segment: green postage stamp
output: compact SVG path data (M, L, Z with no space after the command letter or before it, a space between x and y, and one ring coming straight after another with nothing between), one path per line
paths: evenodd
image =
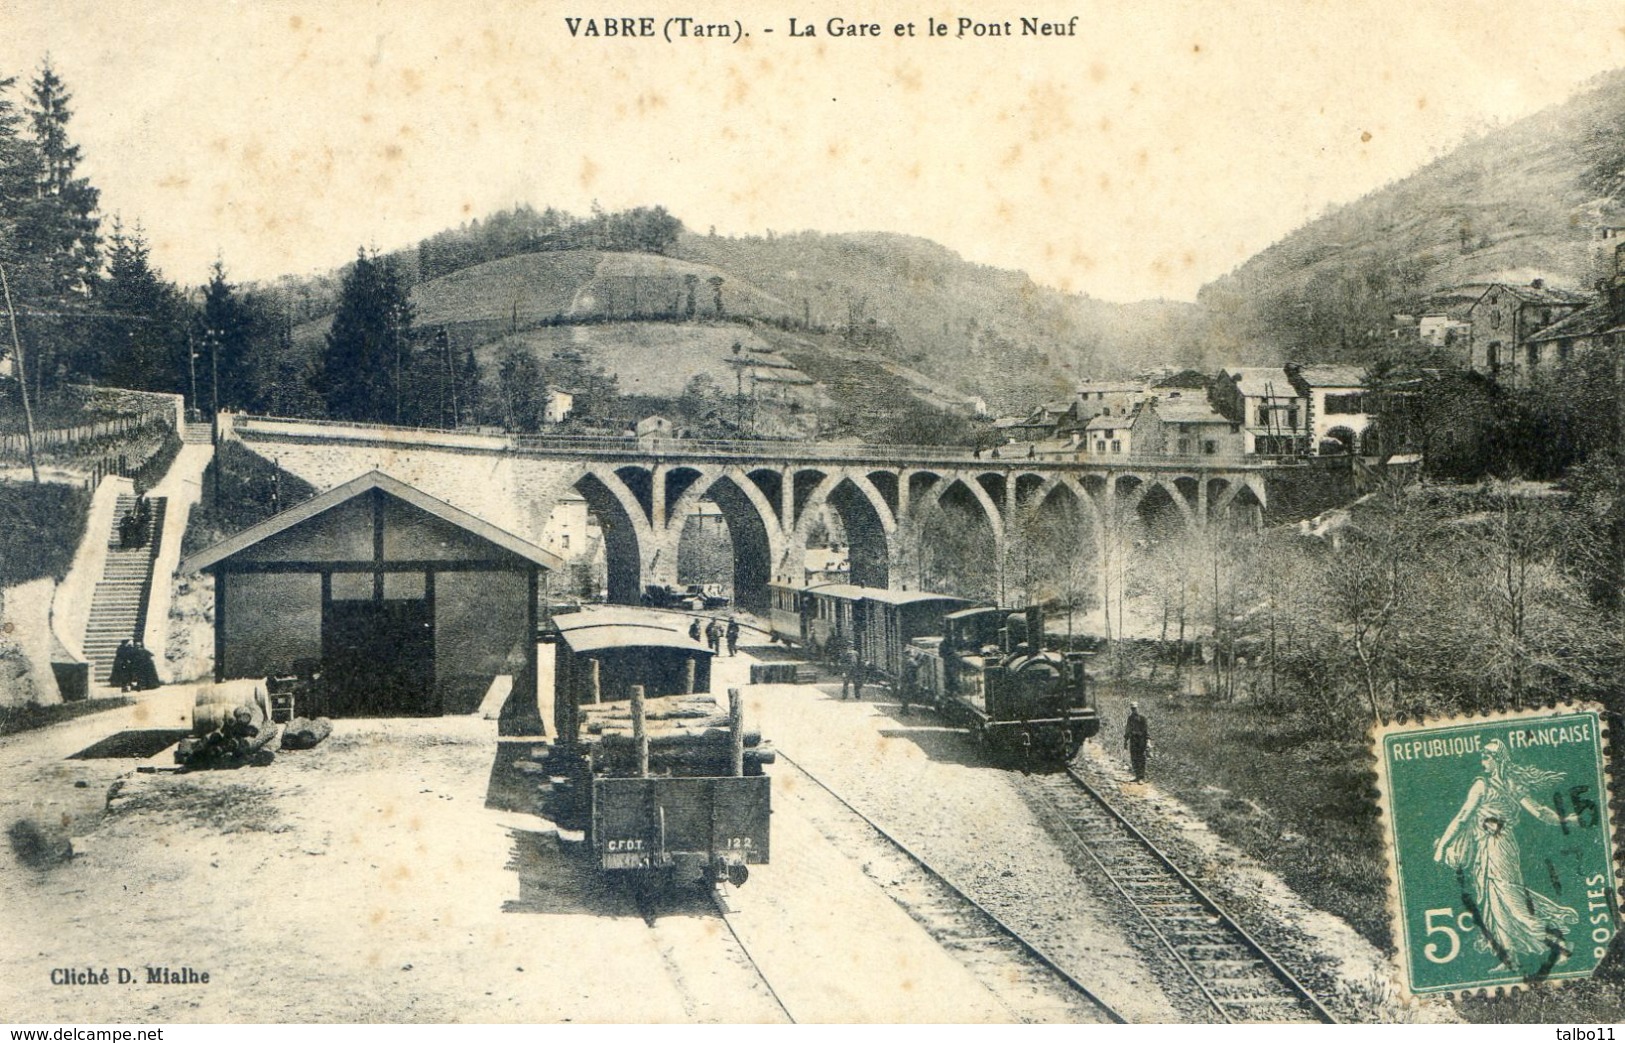
M1379 728L1375 736L1385 846L1389 860L1391 908L1403 982L1412 995L1458 992L1589 976L1607 954L1620 920L1602 713L1592 708L1535 711Z

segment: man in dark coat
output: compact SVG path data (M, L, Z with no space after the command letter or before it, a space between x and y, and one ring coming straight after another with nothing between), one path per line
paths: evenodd
M1147 719L1139 712L1137 703L1131 702L1129 715L1125 728L1124 745L1129 751L1135 781L1143 781L1145 776L1149 747L1149 735Z
M694 617L688 632L689 638L697 643L702 642L702 626L698 617Z
M719 620L713 618L705 630L708 647L714 653L720 653L723 629Z
M861 699L864 680L864 670L862 661L856 648L848 647L844 653L845 657L841 699L845 700L850 689L853 699Z
M729 657L736 656L738 643L741 633L741 627L736 617L730 617L726 630L726 639Z
M132 686L136 679L135 665L132 645L130 639L123 639L117 648L108 682L111 687L123 691Z

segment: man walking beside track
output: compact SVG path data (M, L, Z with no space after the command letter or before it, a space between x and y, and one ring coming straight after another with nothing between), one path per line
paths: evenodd
M705 632L708 646L714 654L720 653L723 629L719 619L713 618L708 625Z
M1143 781L1145 777L1149 744L1148 724L1146 718L1140 714L1137 702L1131 702L1129 716L1125 727L1124 744L1129 751L1132 769L1135 781Z
M726 638L728 654L731 658L736 655L741 631L741 627L736 617L730 617L726 630Z

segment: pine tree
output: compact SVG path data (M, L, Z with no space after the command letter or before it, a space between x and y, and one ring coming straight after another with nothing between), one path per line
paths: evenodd
M150 248L139 225L128 234L116 217L110 243L108 273L97 294L102 317L86 327L95 331L89 346L79 355L75 369L81 376L121 388L184 393L188 385L185 333L186 308L177 290L150 264Z
M81 151L68 136L71 96L47 59L30 86L27 109L35 156L32 198L20 216L18 240L22 257L20 295L42 311L52 313L50 318L33 323L31 352L36 385L53 382L60 373L92 371L97 365L82 322L71 314L94 293L100 266L99 192L76 173Z
M210 278L203 290L203 305L200 317L198 365L209 367L209 390L204 392L201 374L199 381L199 398L215 411L221 408L238 411L260 409L263 395L262 382L271 379L273 366L269 354L274 351L281 332L274 312L249 294L239 293L238 288L227 280L223 262L217 259L210 269Z
M412 310L393 263L363 249L342 282L339 304L327 337L316 388L325 401L329 415L338 419L372 422L403 422L412 419L412 403L406 399L407 385L413 369L411 336Z
M71 96L47 60L31 87L29 116L38 157L36 197L48 206L44 229L50 237L40 244L46 249L53 289L59 297L85 297L93 289L99 267L99 192L76 173L82 153L68 135Z
M22 134L23 116L10 96L16 84L15 77L0 78L0 262L13 266L20 260L19 227L25 209L32 199L37 178L38 156L31 143Z

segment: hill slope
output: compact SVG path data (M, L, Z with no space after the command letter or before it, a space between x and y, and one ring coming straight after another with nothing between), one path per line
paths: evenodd
M545 354L567 343L620 377L623 390L665 394L703 371L731 385L724 350L711 360L696 357L695 345L752 337L742 334L682 332L674 323L726 324L748 322L806 333L801 359L823 371L861 353L892 374L888 389L902 389L927 407L981 395L997 411L1023 411L1040 398L1063 396L1080 376L1124 373L1168 360L1202 363L1197 308L1163 301L1120 306L1038 287L1022 274L974 264L927 240L889 234L833 235L802 233L793 236L737 238L683 235L670 256L587 250L526 253L480 264L416 285L411 292L419 328L446 326L459 344L468 343L487 361L514 338ZM330 314L298 326L294 340L306 351L316 350L331 321ZM873 399L837 390L832 396L835 410L862 411ZM650 369L677 364L651 381Z
M1391 311L1412 309L1428 290L1467 282L1538 277L1568 288L1590 288L1615 242L1598 238L1599 227L1625 224L1625 71L1604 75L1571 100L1468 142L1406 178L1305 225L1200 292L1199 301L1210 311L1219 348L1236 355L1261 354L1274 360L1292 352L1302 359L1365 361L1380 342Z

